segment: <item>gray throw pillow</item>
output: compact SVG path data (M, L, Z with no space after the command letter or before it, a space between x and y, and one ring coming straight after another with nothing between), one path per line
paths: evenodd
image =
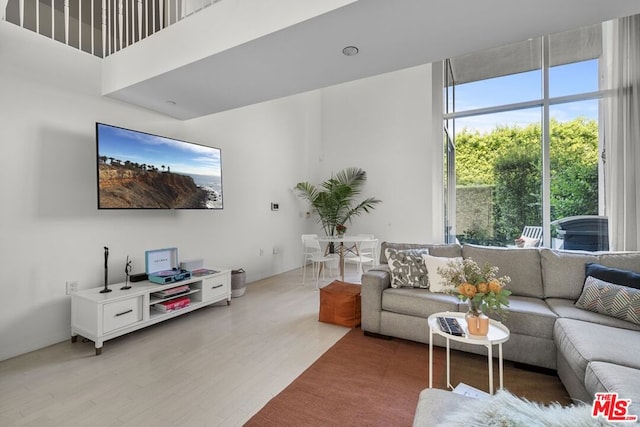
M394 288L406 287L423 288L429 288L428 275L426 266L422 258L422 254L428 254L428 249L417 249L399 250L386 248L385 253L391 274L391 286Z
M638 324L640 324L640 289L633 288L609 283L588 275L582 293L575 305L580 308Z

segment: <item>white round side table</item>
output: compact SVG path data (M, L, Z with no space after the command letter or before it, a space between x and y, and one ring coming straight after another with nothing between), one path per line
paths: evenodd
M464 313L458 312L439 312L433 314L428 317L429 332L429 388L432 388L433 378L433 333L440 335L446 339L446 361L447 387L453 388L450 382L450 340L472 345L484 345L488 350L488 361L489 391L490 395L494 393L493 375L493 345L498 345L499 377L500 389L503 390L503 358L502 343L506 342L510 336L510 332L508 328L500 322L490 318L489 331L487 337L480 337L469 335ZM441 330L437 318L440 317L446 317L455 318L465 332L464 336L458 336L447 333Z

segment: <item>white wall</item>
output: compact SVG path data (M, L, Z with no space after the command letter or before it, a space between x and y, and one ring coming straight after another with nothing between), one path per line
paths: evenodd
M144 272L144 250L178 246L180 259L204 258L206 266L245 267L249 282L298 267L301 261L298 239L307 223L299 216L298 200L290 190L298 180L306 179L305 150L314 140L319 122L319 92L311 93L245 108L191 123L179 121L100 96L100 60L5 22L0 22L0 195L0 257L3 273L0 286L3 302L0 312L0 360L68 339L70 335L70 298L65 295L65 281L77 280L81 289L103 285L103 245L110 248L110 282L124 281L124 265L127 254L133 259L133 272ZM96 207L95 121L103 122L219 147L223 157L224 209L220 211L98 211ZM280 202L280 212L270 211L270 201ZM272 255L273 246L278 247L280 254Z
M373 232L383 240L438 241L440 230L440 192L441 162L440 144L432 138L431 66L418 67L183 122L101 96L100 60L2 21L0 25L0 168L0 257L3 274L0 291L4 298L0 318L0 360L70 339L70 299L65 293L65 281L77 280L81 289L103 285L103 245L110 248L110 283L124 280L124 263L128 254L133 261L133 272L144 271L144 250L178 246L180 259L204 258L206 266L245 267L248 282L300 267L300 235L304 232L319 230L314 219L304 219L305 204L291 192L298 181L322 182L332 172L347 166L362 166L370 176L365 195L376 195L384 203L371 214L356 219L349 232ZM220 211L97 211L94 123L98 121L222 148L224 209ZM280 211L270 211L270 202L279 202Z
M320 155L311 160L317 166L310 168L317 171L316 180L321 181L343 168L353 166L362 167L369 177L362 197L374 196L383 201L372 213L354 219L353 224L348 226L348 233L374 233L381 241L438 242L442 240L442 139L434 138L433 129L441 129L441 121L434 125L432 107L432 65L424 65L323 89L322 116L323 137Z

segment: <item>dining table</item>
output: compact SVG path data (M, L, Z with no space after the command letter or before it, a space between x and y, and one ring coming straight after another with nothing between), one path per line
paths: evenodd
M331 243L333 243L334 250L339 256L339 269L341 280L344 281L345 275L345 254L352 253L359 256L358 248L357 244L363 241L371 240L371 237L367 236L347 235L342 235L340 236L318 236L317 239L319 242L326 243L325 254L326 256L331 250Z

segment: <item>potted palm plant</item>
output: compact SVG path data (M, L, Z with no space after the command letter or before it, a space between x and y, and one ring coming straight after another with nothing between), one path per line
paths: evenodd
M326 235L332 236L346 232L346 222L351 223L353 217L369 212L382 202L374 197L369 197L357 203L356 201L367 178L364 170L354 167L340 171L329 179L316 186L307 182L300 182L294 187L298 196L308 201L311 206L312 213L318 216L321 225Z

